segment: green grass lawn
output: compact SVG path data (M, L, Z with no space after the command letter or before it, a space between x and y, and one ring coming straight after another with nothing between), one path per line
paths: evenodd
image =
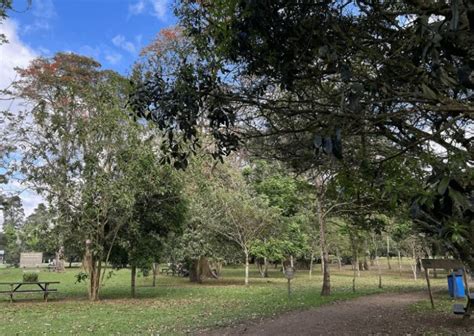
M9 303L7 294L0 297L0 335L62 335L66 334L123 335L143 335L184 334L205 328L221 326L280 313L284 311L314 307L337 300L342 300L384 291L409 291L425 289L426 285L423 278L413 281L408 266L404 266L404 272L400 278L397 270L384 270L383 289L377 289L378 280L376 270L361 272L361 277L357 279L357 293L352 293L352 272L348 269L340 271L333 265L331 279L333 294L329 297L319 296L322 278L318 267L311 280L306 271L298 271L296 277L292 282L293 293L290 299L287 295L287 282L278 270L271 270L270 278L262 279L252 268L250 286L243 286L243 269L229 267L224 269L221 280L209 280L202 284L192 284L185 278L158 275L157 287L151 287L151 277L138 277L137 299L130 299L130 270L115 271L113 276L106 281L101 293L101 301L92 303L87 300L87 289L85 283L76 284L74 275L78 273L80 269L70 269L61 274L43 271L39 274L39 281L62 281L57 287L59 292L50 295L50 302L44 303L40 294L26 294L19 296L17 302ZM0 282L21 280L22 270L9 268L0 270ZM440 275L439 279L432 279L433 288L446 288L446 279L444 275Z

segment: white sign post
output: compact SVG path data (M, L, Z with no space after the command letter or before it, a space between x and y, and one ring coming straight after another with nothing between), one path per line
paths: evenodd
M42 265L42 258L43 254L40 252L31 252L29 253L21 253L20 256L20 268L36 268Z
M291 281L294 277L295 273L295 271L293 267L289 267L285 269L285 277L287 278L288 284L288 296L290 299L291 293Z

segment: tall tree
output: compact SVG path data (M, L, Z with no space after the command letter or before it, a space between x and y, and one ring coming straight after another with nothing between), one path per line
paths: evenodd
M59 54L53 57L35 59L27 69L19 69L20 79L14 83L12 94L26 101L25 110L17 114L6 113L8 127L3 139L14 146L11 156L9 171L10 175L19 177L23 183L45 196L54 215L60 246L71 240L81 248L89 278L89 295L91 300L98 299L103 264L110 255L110 248L116 240L121 227L126 224L133 212L136 179L137 173L131 174L132 153L143 145L139 129L147 126L133 123L124 107L127 95L128 81L112 71L102 71L98 63L89 58L73 54Z
M121 227L111 253L110 261L116 267L125 267L129 265L131 269L131 289L132 297L135 297L136 268L149 269L162 258L163 243L170 234L180 234L185 220L186 204L182 196L182 186L176 173L166 166L159 165L157 155L145 143L142 148L135 148L135 150L127 160L131 162L127 169L129 175L136 175L133 179L134 185L129 187L134 189L134 201L132 213L127 223Z

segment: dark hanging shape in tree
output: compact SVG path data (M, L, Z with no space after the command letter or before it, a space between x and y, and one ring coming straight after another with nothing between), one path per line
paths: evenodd
M323 141L323 149L325 153L329 155L333 154L333 148L332 139L329 137L325 137Z
M341 133L341 129L339 127L336 131L335 135L332 139L333 147L333 153L336 158L340 160L344 159L343 158L342 149Z
M333 136L329 137L323 137L319 135L315 135L313 142L315 156L318 156L321 152L321 151L328 155L334 155L337 159L342 160L342 153L341 130L338 128Z

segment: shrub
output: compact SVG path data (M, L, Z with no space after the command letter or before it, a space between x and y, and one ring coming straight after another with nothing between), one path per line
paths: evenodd
M38 273L34 272L26 272L24 273L23 274L23 282L37 282L38 280Z

